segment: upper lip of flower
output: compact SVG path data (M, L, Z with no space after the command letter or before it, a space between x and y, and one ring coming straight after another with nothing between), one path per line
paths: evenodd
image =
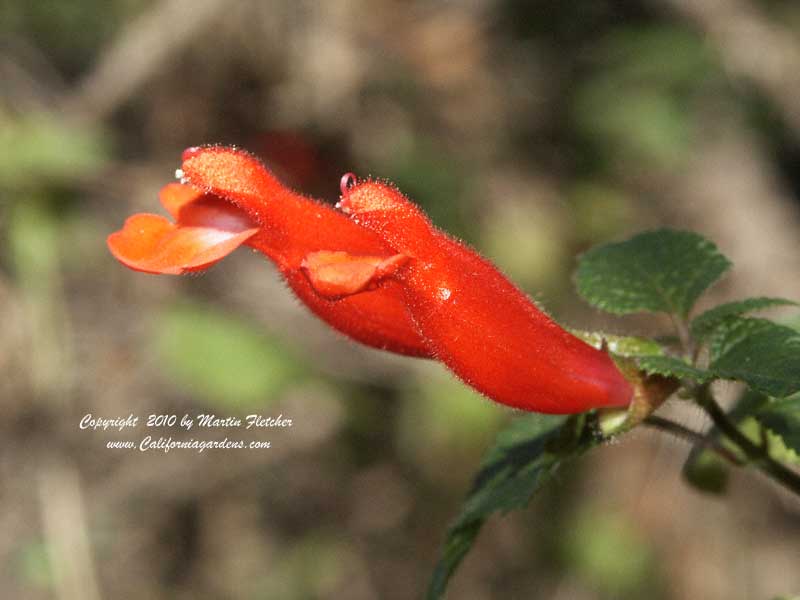
M343 213L355 219L361 216L365 216L371 213L386 212L393 212L401 209L396 206L382 203L380 199L373 192L376 187L384 185L369 179L354 184L343 192L339 202L334 206Z

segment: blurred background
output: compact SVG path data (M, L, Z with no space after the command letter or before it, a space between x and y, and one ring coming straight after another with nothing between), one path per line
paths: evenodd
M315 320L289 294L271 265L259 255L240 250L200 277L149 276L124 269L107 252L104 238L134 212L160 212L156 192L173 177L182 148L205 143L237 144L259 155L286 183L333 203L343 171L388 178L425 207L437 224L480 249L564 324L637 335L668 331L668 323L604 317L582 305L570 283L576 255L592 245L656 226L686 227L712 238L735 263L734 273L713 290L706 303L760 294L800 298L800 10L794 0L580 0L472 0L467 2L186 0L6 0L0 4L0 583L3 597L27 599L407 599L421 596L445 535L486 446L514 413L477 397L436 365L358 347ZM726 499L705 495L686 486L680 472L689 447L645 429L590 455L520 513L490 521L453 583L450 597L461 599L768 599L800 590L800 507L755 473L735 474ZM270 450L149 453L106 449L109 439L138 440L145 432L81 432L77 423L86 412L105 417L210 413L226 416L255 413L292 417L293 428L242 436L272 441ZM682 423L704 427L700 415L667 407Z

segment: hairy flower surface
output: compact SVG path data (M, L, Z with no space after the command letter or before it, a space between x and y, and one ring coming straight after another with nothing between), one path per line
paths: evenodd
M628 406L634 392L607 352L595 349L561 328L487 260L433 226L421 210L390 185L374 181L358 182L349 174L342 177L340 211L292 191L280 183L259 161L243 151L222 147L200 147L184 151L180 182L164 186L159 198L175 222L157 215L141 214L128 218L123 229L108 236L109 249L127 267L145 272L177 274L207 268L241 245L248 245L271 258L293 291L314 313L341 332L367 345L413 356L437 358L465 382L496 402L530 411L567 414L595 408Z
M127 220L122 230L111 234L107 241L110 251L122 264L139 271L161 274L179 274L208 268L241 245L247 245L269 257L276 265L292 290L314 313L337 330L366 345L414 356L427 357L429 353L405 306L401 286L395 281L380 282L381 278L402 262L375 233L361 227L332 207L298 194L284 186L254 157L235 148L211 146L185 150L180 174L184 183L170 183L161 190L160 200L175 222L158 215L138 213ZM322 295L311 284L308 265L313 266L318 252L333 252L333 257L359 256L329 278Z
M561 328L491 264L471 249L434 227L420 209L391 186L368 180L344 190L339 207L360 225L378 234L394 252L405 257L401 267L382 277L402 283L406 303L431 352L464 381L495 401L522 409L550 413L574 413L593 408L627 406L633 398L633 390L607 353L596 349Z

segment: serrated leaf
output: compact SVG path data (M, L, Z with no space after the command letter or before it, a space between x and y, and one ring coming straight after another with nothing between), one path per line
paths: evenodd
M673 313L685 318L699 296L732 265L710 241L695 233L663 229L640 234L624 242L609 244L592 249L580 258L577 274L578 292L591 304L603 310L616 314L626 314L645 311Z
M691 333L695 339L701 340L714 332L716 328L722 325L731 317L740 316L752 312L778 306L797 306L797 302L782 298L756 297L719 305L697 316L691 323Z
M706 371L693 367L679 358L668 356L645 356L636 359L640 368L647 373L674 377L682 379L691 379L698 382L704 382L710 379L713 375Z
M748 415L739 422L739 428L755 445L762 445L767 449L769 457L778 462L796 464L800 461L800 456L784 443L782 436L772 431L765 423L760 420L759 413ZM774 400L769 399L770 402Z
M732 317L714 334L709 345L710 357L709 371L722 378L742 380L756 390L779 399L800 391L800 332L764 319Z
M624 357L653 356L660 356L665 353L661 345L654 341L646 338L612 335L599 332L590 332L575 330L569 330L575 335L587 343L598 349L602 348L604 342L606 343L609 351L613 354Z
M774 434L780 437L784 445L795 454L795 460L800 454L800 394L787 398L773 401L766 404L754 415L757 420Z
M562 416L536 414L517 419L509 428L499 434L495 444L488 452L481 469L457 519L448 531L441 557L436 566L427 591L426 600L437 600L443 597L449 580L471 547L486 519L495 512L505 512L525 506L536 492L548 481L563 462L582 453L597 442L584 414L568 419Z

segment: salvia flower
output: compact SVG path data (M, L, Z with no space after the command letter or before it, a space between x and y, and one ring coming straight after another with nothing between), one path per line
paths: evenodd
M160 201L175 222L155 214L137 214L127 220L122 230L111 234L107 241L111 253L123 264L135 270L159 274L178 274L208 268L241 245L250 246L273 261L294 293L318 316L337 330L366 345L408 355L424 357L430 355L405 307L401 286L394 281L373 285L389 267L393 253L378 235L358 225L332 207L298 194L284 186L254 157L239 150L223 147L202 147L185 150L181 170L182 183L170 183L160 191ZM358 255L361 261L350 261L350 267L337 270L337 281L328 285L323 296L313 288L304 266L308 259L313 266L315 253L331 250L341 256ZM333 298L337 289L343 297Z
M130 268L153 273L179 273L206 268L243 244L254 248L273 260L294 292L311 310L336 329L365 344L405 354L437 358L465 382L496 402L526 410L561 414L581 412L593 408L627 406L633 399L633 389L606 352L595 349L562 329L492 265L474 251L434 227L424 214L391 185L373 181L357 182L350 173L342 178L340 212L285 188L252 156L230 148L208 147L187 149L180 172L183 183L166 186L160 200L176 222L154 215L135 215L107 241L114 256Z

